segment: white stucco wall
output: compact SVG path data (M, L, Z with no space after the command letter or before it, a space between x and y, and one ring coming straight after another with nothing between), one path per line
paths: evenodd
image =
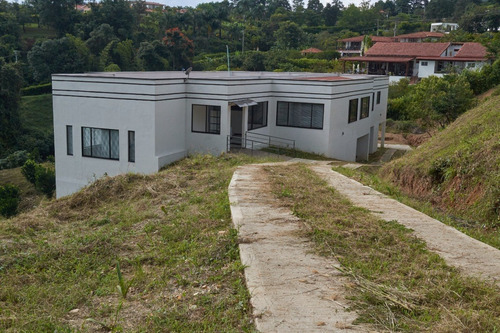
M418 77L420 78L424 78L428 77L432 75L436 75L434 74L435 68L435 61L431 60L420 60L419 64ZM422 62L427 62L427 66L422 66Z
M154 140L155 127L154 120L154 102L113 100L107 99L57 96L53 96L54 109L54 131L56 166L56 193L57 197L68 195L85 186L106 174L112 176L129 172L151 173L157 171L157 164L155 163ZM114 129L119 131L119 160L112 160L82 156L82 127L88 127L108 129ZM136 163L128 163L128 131L135 131ZM66 125L73 125L73 156L67 156L66 151Z
M186 79L182 77L161 79L150 78L145 74L132 74L129 79L126 72L119 77L99 73L95 75L55 75L53 80L54 96L54 123L56 155L56 184L58 197L70 194L105 174L114 175L128 172L149 173L155 172L164 165L190 154L201 153L219 154L226 151L231 121L230 105L234 102L248 99L258 102L268 102L268 125L252 132L296 140L296 149L322 154L326 156L352 161L356 160L356 151L373 152L377 148L378 125L385 121L387 98L388 76L352 76L347 80L332 80L298 79L292 74L279 74L269 73L265 76L220 78L221 73L215 73L213 79L208 72L201 77ZM276 126L277 101L288 102L324 104L323 129L316 129ZM120 150L120 159L116 161L82 156L81 126L119 130ZM192 104L219 106L221 111L220 134L192 132ZM370 97L369 117L347 124L349 99ZM128 163L128 144L127 135L130 130L135 131L136 149L136 163ZM74 155L66 156L66 125L73 125ZM243 107L243 134L247 126L248 107ZM372 99L376 100L377 91L381 91L381 102L372 108ZM361 141L364 147L357 147Z

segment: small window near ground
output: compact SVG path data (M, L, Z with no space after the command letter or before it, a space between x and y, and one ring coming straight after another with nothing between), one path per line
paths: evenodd
M381 100L381 93L379 90L377 93L377 102L375 103L380 104Z
M349 106L348 123L351 123L357 121L358 107L358 99L351 99L349 102Z
M363 97L361 100L361 108L360 119L363 119L369 117L370 98L371 97Z
M248 130L258 129L267 126L268 111L268 102L260 102L256 105L250 106L248 110Z
M427 61L423 61L419 64L421 64L421 66L428 66L428 62Z
M323 129L324 104L301 103L291 102L283 102L279 101L277 109L276 125L280 126L304 128L317 129Z
M128 131L128 161L131 162L135 162L135 131Z
M71 125L67 125L66 128L66 135L67 151L67 155L73 156L73 132L72 127Z
M98 128L82 127L82 156L115 160L119 160L119 131L111 129L102 129Z
M216 134L220 134L221 106L201 105L197 105L193 104L192 109L192 132L203 133Z

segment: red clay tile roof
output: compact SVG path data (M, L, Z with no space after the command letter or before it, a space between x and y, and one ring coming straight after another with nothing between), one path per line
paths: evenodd
M440 38L444 37L444 34L439 32L427 32L423 31L425 32L419 32L406 34L395 36L394 38L398 39L409 38Z
M366 53L366 56L370 56L401 57L414 57L431 56L439 57L446 50L450 43L400 43L394 42L392 43L377 43L370 48Z
M372 42L393 42L392 37L374 36L370 36ZM342 39L339 41L344 42L362 42L364 38L364 35L360 36L359 36L348 38Z
M454 58L474 58L483 59L487 57L487 51L485 47L481 44L479 43L470 42L468 43L464 43L463 45L457 53Z
M323 52L322 50L315 48L307 48L309 49L302 50L301 53L319 53Z
M373 56L361 56L359 57L346 57L339 59L342 61L350 61L381 62L389 62L404 63L409 62L415 58L413 57L395 57Z

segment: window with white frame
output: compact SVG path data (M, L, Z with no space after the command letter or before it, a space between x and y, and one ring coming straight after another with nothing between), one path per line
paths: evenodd
M294 127L316 129L323 129L324 104L303 103L291 102L285 102L279 101L277 105L277 112L276 125L279 126Z
M220 134L221 108L220 106L204 105L200 105L192 104L192 115L191 124L192 132L203 133L216 134Z
M268 102L260 102L256 105L250 106L248 109L248 130L258 129L267 126L268 111Z
M421 64L419 65L424 66L428 66L428 62L427 61L423 61L419 63Z
M104 129L98 128L82 127L82 156L115 160L119 160L119 131L114 129Z

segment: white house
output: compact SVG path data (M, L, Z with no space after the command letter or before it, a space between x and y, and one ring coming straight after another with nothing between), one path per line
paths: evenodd
M234 72L191 72L189 77L182 72L119 72L113 73L63 74L52 75L57 197L69 195L105 174L114 175L130 172L149 174L156 172L163 166L195 152L219 154L228 150L230 137L240 138L239 143L248 147L255 143L249 139L245 141L245 132L267 138L271 136L294 140L297 149L344 160L367 159L369 153L376 152L379 126L385 131L388 84L388 76L346 75L307 73Z
M492 60L488 55L486 48L479 43L472 42L460 43L442 43L438 42L434 43L420 42L396 42L392 43L378 43L368 50L365 56L353 57L347 57L340 59L345 62L364 62L368 74L381 75L386 74L390 75L391 82L398 81L402 78L410 78L414 83L419 79L428 77L433 75L440 77L452 71L460 71L464 69L477 70L486 64L490 64Z
M458 29L459 27L460 26L456 23L441 22L437 22L435 23L431 23L430 33L431 32L440 32L449 33Z

